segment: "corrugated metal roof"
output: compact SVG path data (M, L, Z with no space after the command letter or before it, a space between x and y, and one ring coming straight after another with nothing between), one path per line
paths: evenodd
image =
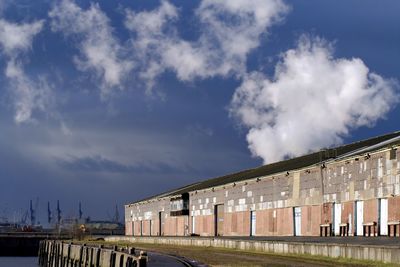
M360 153L364 153L373 149L377 149L380 147L388 146L400 142L400 131L395 132L337 147L323 150L306 155L266 165L259 167L238 172L202 181L169 191L132 203L131 204L137 203L157 198L168 197L194 191L220 186L226 184L237 182L250 179L274 174L294 170L303 168L317 164L329 159L347 157ZM328 154L328 157L323 157Z

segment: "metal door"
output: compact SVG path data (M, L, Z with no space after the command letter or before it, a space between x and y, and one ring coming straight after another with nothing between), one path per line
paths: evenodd
M301 207L295 207L294 210L294 223L295 221L294 227L295 227L294 231L294 235L297 236L301 236Z
M132 230L131 228L132 232L131 234L132 234L133 237L135 234L134 230L135 230L134 226L135 224L133 220L131 223Z
M163 218L163 214L161 210L159 213L159 219L158 217L159 221L159 231L158 235L161 236L163 235L163 224L164 226Z
M149 220L149 236L153 235L152 234L152 225L153 221L151 220Z
M215 206L215 235L218 236L223 236L224 226L224 205L222 204Z
M250 233L251 236L255 236L256 234L256 212L254 211L250 211L250 219L251 221L250 228L251 226Z
M356 232L357 236L363 236L363 201L357 201L356 204L356 214L355 218L356 222Z
M334 206L334 233L337 237L338 236L340 235L340 231L341 215L341 211L342 205L339 203L335 203Z
M388 235L388 200L386 199L380 199L380 210L379 208L380 214L379 213L380 218L380 235Z

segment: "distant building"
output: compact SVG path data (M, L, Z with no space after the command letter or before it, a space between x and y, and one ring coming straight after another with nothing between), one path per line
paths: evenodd
M393 133L330 149L323 150L303 156L199 182L142 200L125 206L125 235L146 236L186 236L190 235L213 236L301 236L336 235L398 235L400 231L400 154L398 150L400 142L400 132Z

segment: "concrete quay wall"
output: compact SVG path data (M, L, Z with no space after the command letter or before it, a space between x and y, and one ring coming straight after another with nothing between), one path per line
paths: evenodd
M65 243L61 241L53 240L46 240L40 242L38 255L40 267L58 267L81 266L106 267L126 266L127 267L143 267L147 266L147 256L143 255L136 257L134 254L134 248L131 248L123 250L115 246L111 249L100 246L97 247L93 246L87 246L84 244L79 244Z
M386 263L400 263L400 246L385 246L346 244L324 243L298 242L272 241L239 240L235 239L208 238L168 237L140 237L118 236L105 237L105 241L118 242L133 242L142 243L161 244L205 247L228 248L233 249L283 254L306 254L316 256L323 256L335 258L339 257L352 259L378 261Z

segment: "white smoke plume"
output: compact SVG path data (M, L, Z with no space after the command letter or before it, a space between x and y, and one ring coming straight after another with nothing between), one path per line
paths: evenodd
M311 151L341 143L344 136L348 135L350 131L362 126L372 126L378 119L382 118L399 99L398 84L395 80L386 79L375 73L371 72L360 58L334 58L332 45L320 38L301 36L297 47L284 53L276 67L274 77L270 79L260 72L253 72L246 77L235 93L230 106L230 112L248 129L247 140L252 154L262 158L265 163L271 163L288 157L299 156Z
M90 9L84 10L70 0L63 0L49 12L52 30L56 32L62 32L65 36L74 37L77 41L76 45L80 52L80 57L74 58L77 68L82 71L93 71L96 77L100 78L100 84L102 91L102 97L106 96L110 93L112 88L123 88L122 83L133 67L133 62L129 60L123 47L114 35L109 19L106 14L102 12L98 4L91 4Z
M183 81L190 81L198 78L202 79L215 76L242 75L246 72L246 61L249 53L259 46L261 37L275 23L282 20L289 9L281 0L259 0L215 1L203 0L195 13L202 30L197 40L193 41L184 40L180 37L173 23L180 17L177 8L167 1L163 1L157 9L151 11L135 12L127 9L125 24L128 29L135 33L135 37L130 40L142 66L141 71L141 77L145 79L149 88L153 86L157 77L167 70L175 72L178 78Z
M25 122L30 120L35 110L46 112L51 98L51 89L44 77L36 81L30 78L25 72L23 67L24 63L23 57L26 52L31 49L32 43L35 36L42 30L44 22L41 20L30 23L15 23L0 19L0 43L1 53L7 60L5 75L8 80L10 89L14 100L15 114L14 118L17 123Z

